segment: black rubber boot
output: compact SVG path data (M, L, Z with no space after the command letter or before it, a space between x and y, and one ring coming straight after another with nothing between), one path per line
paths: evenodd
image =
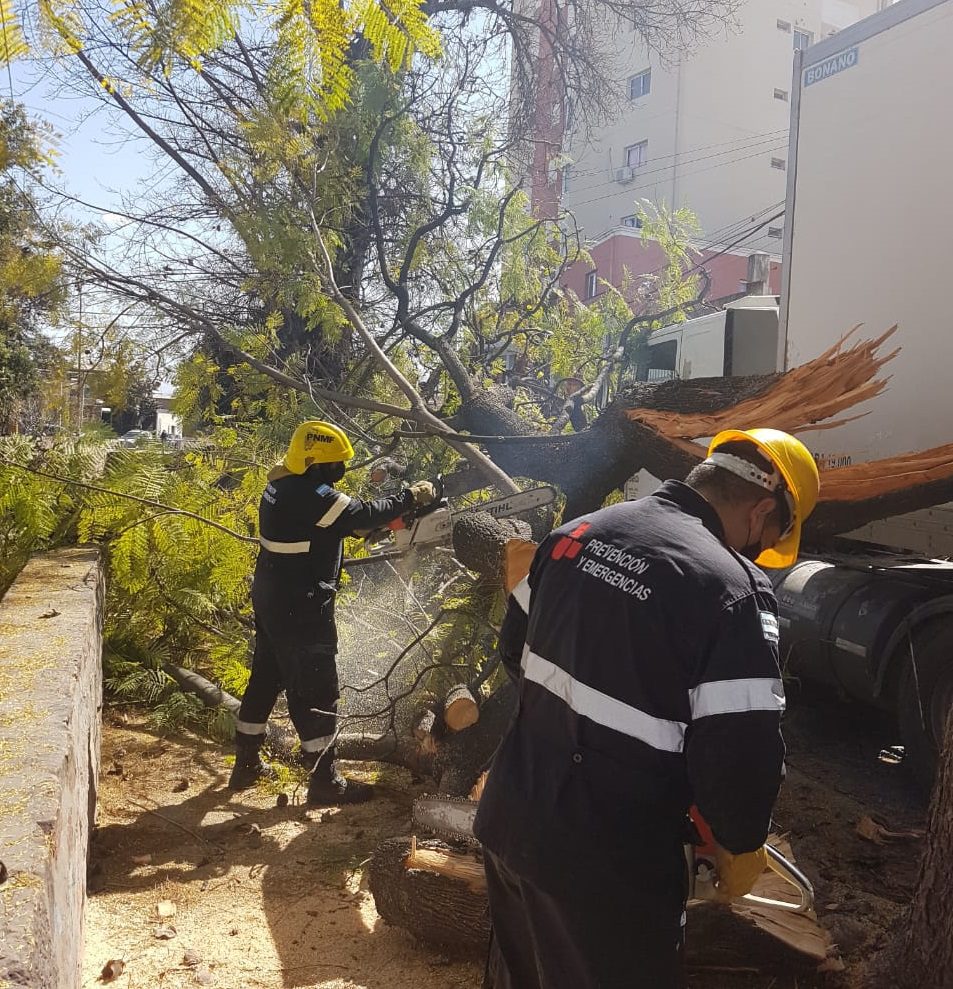
M270 769L262 760L260 756L260 749L265 737L264 735L250 735L240 732L236 732L236 760L228 784L229 790L238 791L247 789L253 786L261 779L270 775Z
M374 797L374 788L369 784L347 779L338 773L334 766L334 752L332 748L323 756L311 772L307 795L307 804L311 806L338 806L348 804L365 803Z

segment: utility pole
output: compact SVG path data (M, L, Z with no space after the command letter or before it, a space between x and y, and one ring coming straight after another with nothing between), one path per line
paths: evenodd
M83 315L82 282L77 283L79 309L77 335L77 412L76 435L80 435L82 430L84 407L84 384L82 374L83 334Z

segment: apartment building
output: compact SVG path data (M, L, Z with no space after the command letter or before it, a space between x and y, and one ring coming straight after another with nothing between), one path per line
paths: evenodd
M742 291L748 255L755 251L773 255L768 286L779 291L793 51L831 35L886 6L889 0L750 0L739 10L736 23L706 40L696 51L664 61L644 48L633 31L614 25L621 104L615 118L592 128L585 104L572 106L561 115L562 131L557 141L550 133L537 140L530 180L534 209L545 214L558 202L572 212L593 256L594 266L575 265L565 282L583 298L593 297L604 279L618 286L623 269L637 275L658 267L659 249L642 246L636 203L641 199L694 210L700 220L699 258L712 275L711 299ZM537 120L554 120L552 110L537 115Z

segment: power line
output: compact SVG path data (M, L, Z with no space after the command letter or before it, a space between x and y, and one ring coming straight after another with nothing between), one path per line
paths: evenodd
M741 237L717 252L709 256L685 272L686 275L698 270L705 265L716 258L724 255L750 238L752 234L756 233L767 226L775 220L779 219L785 215L785 210L781 210L752 228Z
M712 261L728 253L736 247L748 240L766 226L785 215L785 210L780 211L759 223L749 228L739 237L716 252L705 257L691 267L682 272L682 277L688 277L696 271L700 271ZM663 265L651 271L633 274L634 278L643 279L652 277L662 272L667 265Z
M700 253L704 253L721 244L725 238L745 230L742 240L746 240L749 234L758 230L765 224L755 227L745 228L743 224L750 224L771 210L784 205L784 199L763 208L752 215L744 217L710 233L708 242L700 245L692 245L694 250ZM691 271L698 270L710 260L730 251L738 242L705 258L693 267ZM633 276L640 278L654 277L664 271L667 264ZM769 223L785 214L783 210L765 222Z
M677 159L716 147L731 146L739 145L737 147L730 147L726 150L686 162L675 162L674 165L681 164L691 164L697 161L718 157L759 145L776 141L788 133L788 128L782 128L775 131L767 132L694 148L687 149L669 154L652 156L652 161L663 161L669 159ZM575 164L571 163L571 176L584 175L594 175L606 171L606 166L588 169L577 169ZM671 164L664 168L675 167Z
M723 167L734 165L746 160L776 151L786 150L787 145L781 145L728 161L721 162L716 165L679 173L679 178L682 178ZM605 194L575 203L570 208L574 209L620 196L622 191ZM660 172L668 172L673 166L668 166L661 169L645 171L637 169L633 181L637 181L641 178ZM615 183L615 179L610 179L598 184L597 187Z
M695 249L707 250L722 244L725 239L744 229L746 224L752 224L767 213L784 205L785 201L782 199L738 220L707 233L707 243Z

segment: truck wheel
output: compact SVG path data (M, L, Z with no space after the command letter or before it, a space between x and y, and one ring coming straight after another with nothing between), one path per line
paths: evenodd
M914 672L909 647L901 647L900 658L902 669L899 682L898 717L900 731L905 750L904 761L920 785L929 792L932 788L942 747L947 716L953 706L953 625L947 617L927 624L912 633L912 652L917 665Z

